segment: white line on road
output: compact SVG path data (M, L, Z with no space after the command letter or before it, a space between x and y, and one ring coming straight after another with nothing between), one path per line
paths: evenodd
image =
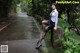
M6 25L0 29L0 31L1 31L9 25L8 23L7 25Z

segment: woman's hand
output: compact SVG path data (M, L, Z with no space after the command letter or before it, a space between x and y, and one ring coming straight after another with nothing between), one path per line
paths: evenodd
M54 27L55 32L57 29L57 27Z

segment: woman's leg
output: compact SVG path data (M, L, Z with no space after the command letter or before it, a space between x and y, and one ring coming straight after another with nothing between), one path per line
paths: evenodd
M44 29L45 30L41 31L40 36L40 38L37 43L36 47L39 47L40 46L42 41L45 37L48 30L48 26L44 27Z
M36 47L39 48L41 45L42 40L44 39L45 33L43 30L40 34L40 38L37 43Z
M53 27L51 27L50 31L51 29L51 41L50 39L51 42L52 47L54 43L54 38L53 33L54 29L53 31Z
M51 21L51 29L50 27L51 33L51 41L50 39L51 42L52 47L54 43L54 32L53 34L54 30L54 27L55 23Z
M44 22L42 22L42 31L40 33L40 39L38 41L36 47L37 45L37 48L40 46L42 41L46 35L46 34L48 30L48 25L44 24ZM49 22L47 21L46 21L47 23Z

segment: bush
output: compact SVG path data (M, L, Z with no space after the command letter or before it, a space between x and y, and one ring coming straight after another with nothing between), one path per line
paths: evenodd
M69 31L69 29L70 25L65 21L63 19L59 19L58 25L61 27L64 32L63 31L63 36L61 40L64 52L62 53L80 53L80 36L79 36L73 31Z

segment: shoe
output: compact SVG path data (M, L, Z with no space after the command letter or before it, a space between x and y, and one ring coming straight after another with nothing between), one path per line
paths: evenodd
M37 49L41 49L39 48L42 47L42 45L39 46L35 48Z
M36 49L39 49L39 47L36 47Z

